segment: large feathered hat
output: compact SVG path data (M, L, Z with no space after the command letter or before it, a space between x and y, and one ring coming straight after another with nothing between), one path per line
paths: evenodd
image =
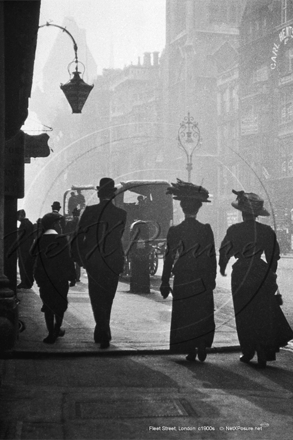
M173 195L173 199L177 200L190 199L197 200L203 202L212 202L208 200L209 194L208 190L200 186L187 182L185 182L177 178L177 183L171 183L172 186L168 187L166 193Z
M231 205L235 208L243 212L249 213L258 216L270 216L270 214L264 207L264 200L260 198L257 194L253 193L247 193L243 191L238 191L232 190L233 194L237 195L236 201L232 202Z

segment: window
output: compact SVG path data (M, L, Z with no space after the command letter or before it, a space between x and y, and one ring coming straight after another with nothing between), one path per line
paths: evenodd
M185 30L186 26L186 4L185 0L177 0L176 13L176 33L178 34Z
M209 7L209 19L211 23L217 23L219 24L228 22L228 9L226 0L212 0Z
M280 61L280 74L284 76L285 75L287 75L293 72L293 48L289 48L291 49L287 49Z
M269 76L268 73L268 69L267 65L262 65L253 71L253 83L267 81Z
M287 0L282 0L281 9L281 22L282 24L286 22L287 20Z
M289 122L293 121L293 89L290 90L282 93L280 103L280 124L288 123Z
M239 88L237 84L233 89L232 92L232 96L233 108L236 112L238 110L239 106L238 92L238 88Z
M237 6L234 0L233 2L230 6L229 13L229 22L232 23L237 23L238 19L237 8Z
M230 91L228 87L225 92L223 94L223 111L226 113L228 113L230 109Z

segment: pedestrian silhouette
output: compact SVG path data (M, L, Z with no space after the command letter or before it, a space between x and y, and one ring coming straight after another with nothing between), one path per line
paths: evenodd
M198 212L203 203L209 202L209 194L207 190L200 186L178 180L178 182L167 189L167 194L172 194L175 200L180 200L180 204L185 216L184 222L170 228L167 235L167 249L165 257L160 290L163 298L167 298L171 290L173 295L170 343L170 350L175 353L185 353L187 361L194 361L197 354L200 361L204 361L206 357L206 347L211 347L215 332L213 289L215 288L216 270L216 259L214 247L214 238L212 230L209 224L202 224L196 218ZM172 292L169 281L172 272L174 276L174 283Z
M118 283L119 274L123 272L124 262L124 256L121 238L125 227L126 219L126 212L119 208L115 207L112 201L115 195L116 188L114 182L111 178L102 178L98 187L98 196L100 200L99 204L86 207L80 219L78 233L78 251L82 266L86 269L88 277L88 286L90 299L96 324L94 332L94 339L96 343L100 343L100 348L105 349L109 347L111 338L110 321L111 310Z
M58 337L64 336L65 332L61 327L63 321L63 317L68 305L67 297L69 288L69 281L74 282L75 278L75 270L73 261L70 256L68 242L65 236L60 236L56 230L56 224L63 218L59 213L54 212L43 215L42 222L42 233L35 240L30 252L36 259L34 270L35 279L38 285L41 299L43 303L41 311L44 312L45 320L48 331L48 335L42 342L52 345Z
M233 255L238 261L233 265L232 276L232 291L237 332L242 352L241 361L247 363L253 358L256 351L259 365L263 369L268 361L275 360L280 347L287 345L288 341L293 339L293 333L275 298L275 294L278 290L277 281L277 267L280 256L279 247L275 233L270 226L256 222L257 216L270 216L269 212L264 207L264 202L257 194L232 190L237 196L236 201L232 202L232 206L242 212L243 222L230 226L221 244L219 264L221 274L225 277L225 270L229 260ZM261 258L264 253L265 260Z
M65 219L62 215L61 217L62 217L59 222L56 222L55 224L56 232L59 234L63 234L65 233L66 225ZM51 204L52 211L61 215L59 211L61 210L61 205L59 201L54 201L52 205Z
M17 231L17 251L20 277L21 281L16 288L23 288L28 289L32 287L34 279L33 278L33 269L34 261L32 257L29 252L33 242L34 238L34 228L33 224L26 216L26 211L22 209L17 212L17 220L21 223Z
M74 191L72 191L68 200L68 214L71 215L72 215L74 209L77 208L78 204L77 196L76 195Z

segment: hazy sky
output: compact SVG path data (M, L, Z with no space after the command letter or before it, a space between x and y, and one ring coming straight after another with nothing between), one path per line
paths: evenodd
M80 27L86 29L88 46L98 66L98 73L101 73L103 68L114 67L124 67L132 62L136 65L138 57L142 57L143 52L162 51L165 44L165 6L166 0L41 0L40 26L50 20L55 24L62 25L64 17L73 17ZM39 31L35 68L41 70L54 41L56 33L52 32L52 37L44 36Z

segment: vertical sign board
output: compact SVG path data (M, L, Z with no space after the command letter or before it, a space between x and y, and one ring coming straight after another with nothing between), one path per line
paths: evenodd
M16 198L24 198L24 133L20 130L14 137L5 142L5 167L4 171L5 187L5 196L8 196Z

